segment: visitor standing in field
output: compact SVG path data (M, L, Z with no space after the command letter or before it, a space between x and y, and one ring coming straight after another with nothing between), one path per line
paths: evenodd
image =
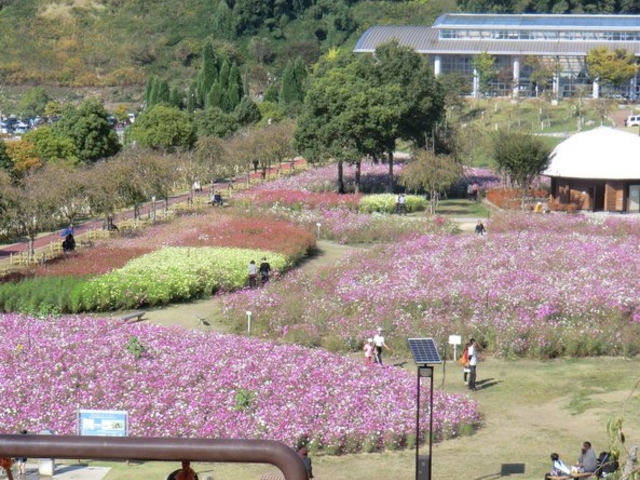
M370 365L372 364L373 352L374 352L373 339L369 338L365 344L363 348L365 357L365 361L366 365Z
M396 203L396 214L406 214L406 197L404 193L402 193L398 195Z
M458 361L463 367L463 380L465 385L468 385L468 377L470 372L469 361L469 347L470 345L468 341L464 347L463 351Z
M382 334L382 328L378 327L376 335L373 338L375 361L377 364L382 365L382 355L383 349L389 350L389 347L386 345L384 336Z
M263 257L261 263L259 267L259 271L261 278L261 282L263 286L268 282L270 277L271 267L269 263L266 258L267 257Z
M469 370L470 368L469 377L469 383L468 385L469 389L474 391L477 390L476 385L476 370L478 359L478 351L477 344L475 339L471 338L469 342L468 352L469 364Z
M248 267L249 285L250 288L255 288L257 285L257 276L258 270L256 265L255 260L251 260Z

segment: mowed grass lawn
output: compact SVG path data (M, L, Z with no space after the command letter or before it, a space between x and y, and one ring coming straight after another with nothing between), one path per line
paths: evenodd
M609 418L625 413L624 429L628 446L640 444L640 398L634 389L640 377L640 359L601 358L545 361L501 361L489 357L478 366L478 391L472 394L480 403L484 418L485 426L474 435L433 444L433 478L439 480L484 480L497 479L511 472L524 471L508 475L512 479L542 479L549 466L549 454L556 450L567 463L576 462L583 440L591 441L597 453L609 447L606 425ZM339 457L313 456L314 474L318 480L415 480L415 450L377 454L346 455ZM94 461L90 463L112 467L105 480L162 479L177 466L173 463L150 462L126 464ZM201 479L209 475L215 480L259 480L261 475L278 470L268 465L204 464L196 463L195 468ZM451 392L464 391L461 370L454 362L436 368L435 387ZM412 360L393 359L411 370L415 369ZM420 447L420 455L427 455L427 445Z

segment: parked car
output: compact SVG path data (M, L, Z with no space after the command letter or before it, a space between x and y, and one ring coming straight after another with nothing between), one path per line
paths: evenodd
M631 115L625 119L624 124L627 128L628 127L640 126L640 115Z

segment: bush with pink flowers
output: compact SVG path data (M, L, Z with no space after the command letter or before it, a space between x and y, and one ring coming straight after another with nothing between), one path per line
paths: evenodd
M366 366L363 362L335 355L323 350L276 344L255 339L142 324L126 324L106 319L67 317L39 319L7 314L0 316L0 334L4 340L0 345L0 376L7 380L0 384L0 424L4 433L14 432L17 426L35 432L48 427L57 434L68 435L77 433L77 413L78 409L119 410L129 412L130 436L269 439L292 445L300 438L308 438L312 449L336 453L393 449L410 446L415 442L416 381L414 374L399 368ZM467 397L434 391L433 432L436 440L454 437L478 427L479 417L476 403ZM428 415L422 415L420 428L423 436L429 429ZM428 409L427 395L422 393L423 409Z

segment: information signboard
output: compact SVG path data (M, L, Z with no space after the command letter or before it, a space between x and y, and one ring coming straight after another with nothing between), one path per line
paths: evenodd
M124 437L128 435L128 412L124 411L81 410L78 410L78 423L79 435L92 436L113 436Z

